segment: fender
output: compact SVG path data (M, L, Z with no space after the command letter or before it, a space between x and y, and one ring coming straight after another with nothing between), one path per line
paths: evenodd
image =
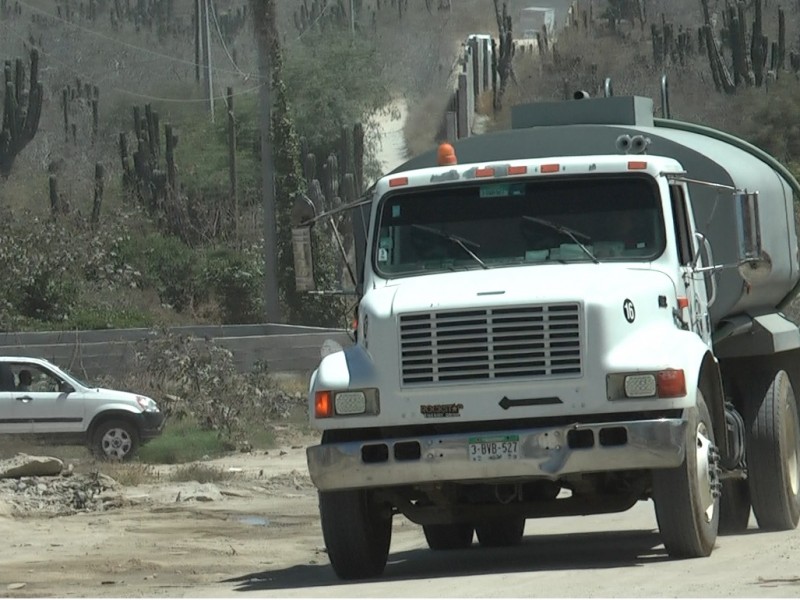
M712 418L715 437L721 452L727 452L727 430L725 424L724 400L725 396L718 360L710 349L695 333L679 329L663 322L655 322L627 338L609 354L606 366L608 373L627 369L636 370L671 368L683 368L686 381L687 393L685 401L681 403L684 407L696 405L697 389L702 390Z

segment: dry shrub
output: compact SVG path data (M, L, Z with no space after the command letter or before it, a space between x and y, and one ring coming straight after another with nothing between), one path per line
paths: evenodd
M152 465L136 463L121 463L107 462L102 465L102 472L113 479L118 483L124 486L135 486L158 481L160 478L160 474Z
M250 373L240 373L235 366L232 353L209 340L182 335L165 330L151 332L151 336L138 344L133 366L122 382L109 382L109 388L113 386L136 390L154 398L171 421L190 421L205 429L217 432L220 437L237 445L245 443L246 431L256 423L267 423L272 420L288 418L296 407L305 401L286 394L277 386L264 365L257 365Z
M192 463L177 468L169 477L170 481L177 482L184 482L195 481L199 483L208 483L224 481L232 478L233 473L213 466L202 463Z

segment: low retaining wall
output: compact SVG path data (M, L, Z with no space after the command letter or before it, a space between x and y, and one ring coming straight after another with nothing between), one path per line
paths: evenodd
M236 368L241 371L248 371L258 362L265 362L270 372L292 372L301 373L313 370L320 361L320 349L325 340L331 339L344 346L353 343L345 330L273 324L250 325L200 326L172 327L170 331L177 334L208 339L232 352ZM143 329L14 333L0 333L0 356L28 356L44 358L89 378L105 375L123 376L132 364L136 343L150 336L153 330Z

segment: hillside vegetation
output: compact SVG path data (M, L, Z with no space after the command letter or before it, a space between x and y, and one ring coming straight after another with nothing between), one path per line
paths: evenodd
M317 195L323 209L346 197L343 175L360 163L352 131L363 131L363 169L354 180L361 189L379 175L374 157L381 143L375 117L397 97L405 97L412 111L405 130L411 151L426 150L441 140L442 120L463 40L470 32L498 33L494 1L356 0L355 36L343 1L277 0L281 63L273 75L281 155L276 155L281 269L279 281L265 281L258 90L261 82L252 25L252 5L244 0L216 0L210 3L211 72L215 117L211 120L206 70L196 63L193 0L0 0L0 56L10 62L7 73L20 89L22 105L37 99L30 83L31 51L38 52L38 80L41 84L41 116L36 133L15 158L6 178L0 178L0 330L121 327L187 323L255 322L263 320L265 287L279 285L285 320L318 325L344 325L351 308L344 300L295 293L287 226L291 200L298 194ZM726 4L683 0L612 0L605 5L576 2L571 20L538 53L516 51L506 92L494 111L491 97L478 103L496 129L508 126L511 104L565 98L578 88L601 95L605 77L610 77L616 94L650 95L659 107L659 79L668 74L672 117L708 124L743 136L796 168L800 159L800 6L742 5L740 12ZM320 225L315 240L323 283L329 288L347 287L329 230ZM234 195L229 177L228 87L232 91L237 175ZM712 70L707 48L717 47L734 87L726 86L725 71ZM512 22L521 4L507 5ZM342 232L349 241L348 223L340 221ZM26 73L15 75L17 57Z

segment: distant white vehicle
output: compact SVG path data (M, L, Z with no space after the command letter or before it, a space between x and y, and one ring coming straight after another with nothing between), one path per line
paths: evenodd
M80 380L57 366L43 359L27 357L0 357L0 434L31 436L47 439L50 443L71 444L86 444L98 458L116 460L129 460L143 442L160 435L164 422L164 416L154 400L148 397L128 392L97 388Z
M522 38L527 39L535 39L537 34L546 29L549 38L553 35L555 27L555 12L553 8L531 7L521 9L519 22L515 30L523 32Z

